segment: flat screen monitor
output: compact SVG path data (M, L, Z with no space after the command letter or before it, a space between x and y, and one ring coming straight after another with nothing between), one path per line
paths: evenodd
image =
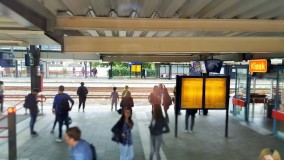
M222 60L214 59L208 59L210 60L205 60L205 67L207 71L207 72L211 72L220 73L223 63L223 62Z

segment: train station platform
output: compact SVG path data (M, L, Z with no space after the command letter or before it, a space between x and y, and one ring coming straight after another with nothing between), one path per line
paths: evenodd
M223 159L237 160L244 159L249 160L253 160L257 159L262 148L269 147L278 150L283 158L284 154L284 141L275 137L269 132L261 132L251 124L250 126L229 116L229 130L228 137L225 137L225 111L219 110L210 110L207 116L197 114L193 133L183 133L185 113L183 110L182 115L178 116L178 137L174 137L174 108L172 104L169 110L169 114L170 120L169 124L170 128L170 133L164 135L164 144L161 149L162 160L182 160L186 159L193 160L206 160L210 159L217 160L225 160ZM75 100L75 104L73 109L70 113L73 121L71 126L78 126L82 131L82 138L94 144L97 151L98 160L112 160L119 159L119 150L118 145L111 140L112 134L110 130L120 117L116 112L110 110L110 100L106 99L89 99L87 102L85 112L78 112L78 101ZM60 160L69 159L68 146L65 142L59 143L54 141L58 135L57 129L54 134L50 133L54 120L54 116L51 112L51 100L44 103L43 115L38 117L35 129L38 133L36 137L29 135L29 124L30 118L25 113L24 109L19 110L16 114L22 118L17 124L17 145L18 159L27 160ZM135 106L133 109L133 115L134 127L132 131L135 160L143 160L149 157L150 142L148 126L151 118L151 107L147 100L140 99L134 100ZM0 159L8 159L8 139L0 139ZM162 81L153 79L145 81L150 84L159 83ZM8 135L4 130L0 135ZM127 80L129 85L132 86L131 80ZM118 79L112 81L120 82L125 83ZM78 84L81 80L82 79L78 79ZM64 126L63 131L66 131Z

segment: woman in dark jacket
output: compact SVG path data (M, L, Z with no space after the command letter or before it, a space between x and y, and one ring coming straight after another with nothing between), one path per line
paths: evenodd
M155 104L153 107L153 116L149 127L150 133L150 155L149 159L152 160L155 152L157 159L158 160L160 160L161 159L159 151L160 151L161 143L162 145L163 139L162 134L167 133L170 131L169 128L167 121L164 117L162 113L161 107L159 104Z
M131 107L129 108L134 107L134 102L132 96L131 98L131 93L128 91L122 98L120 105L120 106L122 109L122 110L126 107Z
M120 153L120 160L132 160L134 157L134 153L133 149L132 140L131 129L132 129L134 124L131 117L132 117L132 111L131 107L124 107L123 113L119 121L115 124L111 130L113 132L114 136L112 140L113 140L119 143Z

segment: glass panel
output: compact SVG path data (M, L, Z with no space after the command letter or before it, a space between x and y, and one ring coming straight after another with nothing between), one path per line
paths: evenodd
M284 69L281 69L279 72L279 109L284 111Z
M172 77L174 77L174 79L177 74L178 76L178 65L172 65Z
M236 89L236 94L237 92L236 98L240 99L245 100L246 96L247 79L247 72L248 72L247 68L239 68L236 70L237 74L237 81L236 79L237 84ZM235 115L239 118L243 120L245 119L245 107L243 107L235 106Z
M61 51L61 46L59 45L42 45L41 48L42 51Z
M168 78L169 74L169 65L161 65L160 68L160 77L163 78Z
M268 117L269 118L267 109L268 107L270 108L273 103L274 99L270 97L276 93L270 93L271 91L271 85L274 91L276 91L276 83L277 73L275 72L276 73L272 73L258 74L255 76L251 77L251 90L250 95L249 114L249 121L255 121L255 122L259 121L263 121L263 119Z
M282 112L284 112L284 69L281 69L279 72L279 104L277 108L276 109ZM276 127L277 134L279 137L284 138L284 122L279 120L277 120L277 129Z

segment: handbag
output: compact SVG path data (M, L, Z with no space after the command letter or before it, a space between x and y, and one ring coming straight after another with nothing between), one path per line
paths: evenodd
M122 109L121 108L117 110L117 112L120 116L122 113Z
M119 135L114 133L111 139L113 141L119 143L120 142L120 138Z

